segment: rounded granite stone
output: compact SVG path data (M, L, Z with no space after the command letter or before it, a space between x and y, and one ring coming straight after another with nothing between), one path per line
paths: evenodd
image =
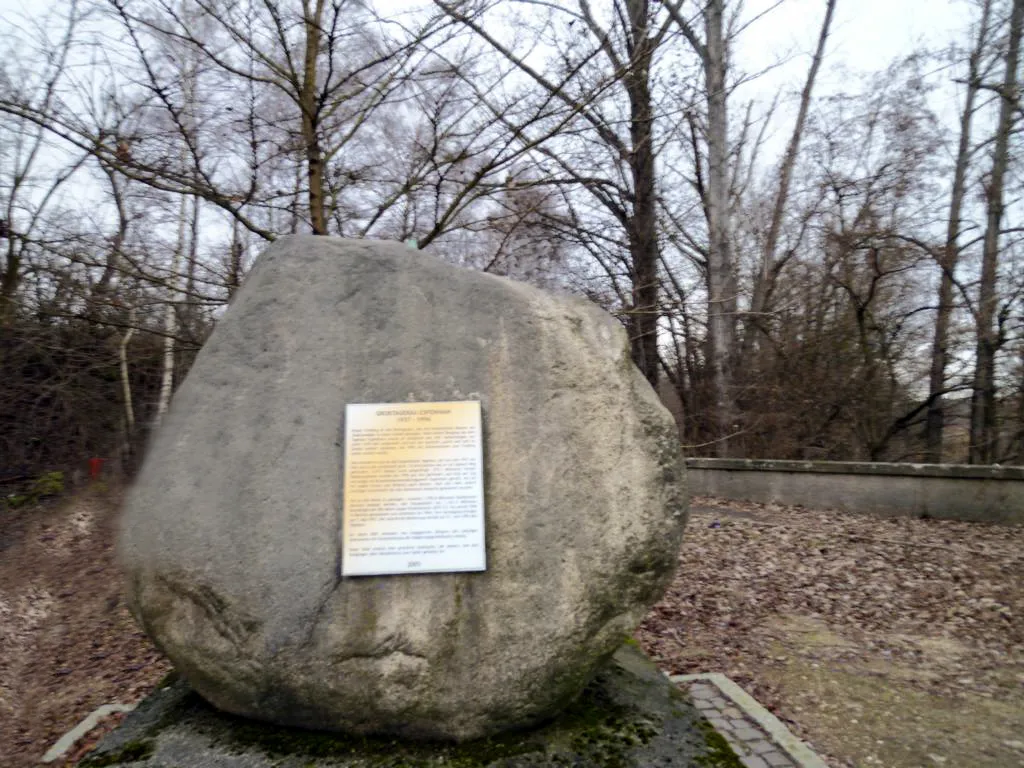
M553 295L513 281L453 266L397 244L312 237L285 237L265 251L197 359L150 448L123 515L120 549L132 610L147 632L200 694L221 710L287 725L408 737L463 740L544 721L568 704L638 623L672 576L685 517L683 473L673 420L633 364L621 324L586 301ZM342 414L347 403L471 400L482 401L487 572L341 578Z

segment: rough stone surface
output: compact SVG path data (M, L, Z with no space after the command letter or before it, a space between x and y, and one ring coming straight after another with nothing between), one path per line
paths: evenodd
M578 768L740 768L736 755L720 742L710 744L695 709L636 648L622 647L586 689L581 697L557 718L541 727L463 743L396 742L389 738L325 734L260 724L216 712L179 681L155 692L79 764L81 768L128 765L136 768L327 768L549 768L571 766Z
M661 593L672 573L686 512L674 422L630 360L625 334L617 322L591 304L451 265L396 244L288 236L263 254L176 395L126 506L120 543L131 605L144 628L198 692L221 710L283 724L415 738L469 739L542 721L569 704ZM484 410L487 573L340 578L342 419L345 403L464 400L479 399Z

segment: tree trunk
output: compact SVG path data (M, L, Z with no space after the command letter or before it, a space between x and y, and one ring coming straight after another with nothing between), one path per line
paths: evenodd
M726 76L727 66L723 25L724 0L709 0L705 10L706 52L704 63L708 110L707 127L708 160L707 197L707 214L709 230L709 244L707 278L708 286L708 344L716 439L716 454L722 458L730 455L730 435L737 426L737 414L732 383L733 351L735 335L737 302L737 286L733 270L730 235L729 162Z
M167 288L168 297L165 309L164 321L163 360L161 383L154 423L159 426L169 406L173 391L175 360L175 339L177 328L177 314L174 302L177 295L178 274L185 255L188 226L188 197L183 195L180 200L179 215L178 242L173 256Z
M242 281L242 262L244 247L241 239L239 223L233 221L232 236L230 248L228 270L226 285L229 303L233 298Z
M1017 433L1014 447L1016 451L1015 464L1024 465L1024 349L1020 350L1017 413Z
M119 185L119 178L112 169L106 166L102 166L103 171L107 177L111 186L112 196L118 216L118 228L108 248L103 272L93 288L89 300L93 307L94 312L99 309L99 305L106 300L120 268L121 255L126 243L131 220L127 207L125 191Z
M305 53L302 85L300 95L302 136L307 165L309 214L313 233L319 235L327 235L324 183L324 165L323 152L320 140L320 108L317 81L317 63L321 45L324 0L315 0L315 8L311 13L308 0L304 0L303 5L305 36Z
M654 45L648 30L649 0L627 0L631 39L631 62L624 75L624 82L630 104L630 131L632 152L630 162L634 193L633 214L629 228L629 241L631 254L632 304L629 326L633 359L652 386L657 386L659 372L658 327L660 313L659 302L659 246L657 236L655 169L655 153L652 141L653 116L649 80Z
M1004 180L1009 160L1009 141L1019 100L1017 78L1017 72L1022 29L1024 25L1024 0L1014 0L1011 14L1004 80L1000 90L1001 100L990 181L986 191L986 229L984 237L982 268L977 310L976 359L971 401L970 463L989 463L994 460L998 442L995 408L995 357L1000 341L998 332L994 325L998 301L996 286L1000 230L1004 206Z
M122 337L119 347L119 354L120 372L124 405L124 414L126 429L126 436L125 445L130 446L134 435L135 427L135 419L128 361L128 345L135 332L135 312L133 308L129 313L129 327Z
M962 207L966 189L966 180L971 149L970 142L974 106L979 87L979 69L982 52L987 36L991 1L986 0L982 6L978 37L969 59L969 69L964 108L960 120L960 134L954 174L944 250L940 260L941 273L934 336L931 355L929 405L926 415L925 440L926 445L925 462L940 463L943 459L944 403L943 398L946 384L945 375L948 362L948 329L953 307L953 276L959 257L959 237Z
M5 327L13 320L15 305L15 294L20 280L20 259L13 232L7 232L7 257L3 272L0 276L0 328Z
M185 288L185 303L182 315L182 324L186 332L186 337L194 343L198 343L198 303L196 297L196 275L199 258L199 237L201 206L201 200L199 196L191 196L192 205L188 252L186 263Z

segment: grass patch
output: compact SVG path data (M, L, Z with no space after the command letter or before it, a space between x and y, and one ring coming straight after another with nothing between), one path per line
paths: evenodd
M1024 733L1024 695L1017 693L1011 701L1000 701L967 692L955 698L924 692L899 681L913 670L898 668L883 676L875 669L859 669L853 664L840 669L825 665L815 668L807 661L797 661L783 669L765 670L764 677L777 684L784 700L800 708L796 718L812 734L818 748L856 765L884 765L890 768L916 768L923 765L971 766L975 768L1000 768L1018 764L1023 756L1005 743Z

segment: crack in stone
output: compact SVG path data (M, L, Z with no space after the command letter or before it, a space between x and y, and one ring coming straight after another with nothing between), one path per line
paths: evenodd
M198 607L204 615L208 626L220 637L227 641L233 648L239 666L246 669L248 674L256 678L261 678L264 666L262 661L253 655L247 645L252 637L259 635L263 623L258 619L240 612L235 605L207 585L194 585L168 575L156 575L155 584L177 598L188 602ZM149 625L151 621L144 621L144 625Z

